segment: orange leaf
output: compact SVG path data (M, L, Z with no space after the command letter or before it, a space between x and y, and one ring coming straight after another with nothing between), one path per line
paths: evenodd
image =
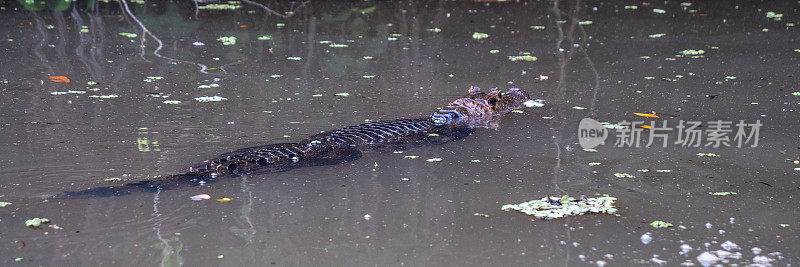
M659 116L655 115L656 114L642 113L636 113L634 112L635 115L644 117L659 118Z
M231 201L231 199L226 197L224 198L216 199L216 201L223 202L227 202Z
M50 76L49 78L52 82L63 83L69 83L71 82L70 79L65 76Z
M248 25L239 25L240 28L244 28L248 27Z
M642 128L649 129L652 127L649 125L641 125L640 127Z

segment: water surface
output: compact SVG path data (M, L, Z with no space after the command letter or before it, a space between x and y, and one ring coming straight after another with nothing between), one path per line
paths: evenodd
M1 3L2 66L0 90L0 201L13 203L0 209L0 263L34 265L291 265L658 265L701 264L697 257L704 253L728 257L716 263L785 265L800 262L796 201L798 189L798 124L800 48L798 35L799 3L653 2L530 1L502 3L429 1L423 2L232 2L234 10L197 9L209 3L126 2L30 5L8 0ZM187 167L222 153L244 147L299 140L319 132L377 120L424 117L472 87L522 88L548 105L505 116L499 129L479 129L471 136L453 143L397 151L374 151L351 163L231 178L204 186L108 198L48 200L47 195L183 172ZM758 147L680 147L615 147L612 138L592 153L578 145L578 123L586 116L604 122L652 120L632 113L658 113L660 121L728 121L762 122ZM504 204L567 194L572 196L606 194L617 197L618 215L592 215L545 221L499 208ZM26 219L46 217L63 230L25 228ZM190 195L210 194L213 200L191 201ZM71 83L51 82L50 76L66 76ZM195 98L219 96L224 101L201 102ZM670 222L673 227L653 228L652 221ZM713 153L720 157L700 157L697 153ZM724 197L711 193L736 192Z

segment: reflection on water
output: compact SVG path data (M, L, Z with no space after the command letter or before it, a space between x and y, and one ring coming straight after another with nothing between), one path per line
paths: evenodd
M580 1L522 2L271 2L241 1L128 2L10 1L0 2L4 56L0 79L2 152L0 156L0 201L13 203L0 209L0 235L4 265L18 261L31 265L137 263L169 265L368 265L602 265L707 263L748 264L782 264L798 262L797 210L790 208L797 189L798 159L796 142L797 76L792 66L797 65L797 3L734 3L718 2L599 3ZM287 172L231 178L205 186L112 198L48 201L40 196L178 173L203 160L242 147L296 141L319 132L377 120L424 117L471 87L519 87L548 102L546 107L508 115L498 130L482 129L458 142L398 151L374 151L356 161L338 165L303 168ZM632 113L659 113L666 120L760 120L764 123L758 148L613 147L610 139L595 152L582 151L577 141L578 121L587 116L602 122L643 120ZM561 194L579 195L609 194L617 197L620 216L592 215L545 222L499 210L502 205ZM27 229L24 220L43 216L64 229ZM695 58L676 56L688 49L705 51ZM212 200L190 201L190 195L211 194ZM70 83L51 82L50 76L68 76ZM652 221L670 222L674 227L653 228ZM698 157L697 153L715 153L721 157Z

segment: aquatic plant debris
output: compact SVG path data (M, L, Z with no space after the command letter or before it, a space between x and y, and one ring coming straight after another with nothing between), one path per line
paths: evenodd
M705 53L705 51L703 50L699 50L687 49L679 52L680 55L687 56L699 56Z
M523 103L524 106L529 107L542 107L545 105L544 100L540 99L535 99L533 100L528 100Z
M473 39L484 39L489 37L489 35L485 33L474 32L472 36Z
M634 178L636 177L632 175L627 173L614 173L614 176L618 178Z
M203 200L207 200L211 198L211 196L207 194L200 194L192 196L189 198L192 200L198 201Z
M592 198L583 198L580 200L565 195L561 197L546 197L538 200L534 200L517 204L510 204L504 205L500 208L505 211L515 210L540 219L553 219L571 216L583 215L587 213L610 214L614 214L618 211L614 204L617 198L606 195Z
M700 157L720 157L720 155L713 153L697 153L697 156Z
M232 45L236 44L236 42L237 38L233 36L223 36L216 39L221 42L222 42L223 45Z
M520 61L537 61L538 59L537 57L529 55L519 55L517 56L508 56L508 59L513 62Z
M130 38L136 38L138 35L135 33L130 33L123 32L119 33L119 35Z
M113 94L109 94L111 95L93 95L87 96L90 98L110 99L119 97L120 96Z
M426 160L428 162L438 162L443 160L440 158L431 158Z
M658 220L657 221L653 221L650 225L655 228L662 228L671 227L674 225L671 223L666 222Z
M228 99L220 96L201 96L203 97L199 97L193 98L196 100L200 102L217 102L225 100L227 100Z
M40 228L41 225L44 224L50 223L50 220L46 218L35 218L27 220L26 220L25 224L28 228L29 227L36 229Z
M709 192L710 195L719 196L736 195L739 193L735 192Z
M201 5L197 7L197 9L214 10L233 10L241 8L240 2L236 1L228 1L228 3L222 4L213 4Z

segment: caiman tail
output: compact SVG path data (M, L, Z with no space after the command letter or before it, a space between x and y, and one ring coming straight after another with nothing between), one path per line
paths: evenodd
M194 186L203 184L214 180L211 173L185 173L160 177L156 179L139 181L116 186L100 187L96 187L79 191L68 191L52 196L53 199L73 199L99 197L110 197L127 195L135 193L154 193L159 191L173 189L185 186Z
M220 178L246 174L280 172L304 166L325 165L336 164L356 159L361 156L361 152L353 147L318 146L317 143L303 142L305 143L282 143L246 148L223 154L212 160L208 160L197 166L193 167L186 173L158 177L154 179L138 181L115 186L97 187L79 191L67 191L52 197L57 199L122 196L134 193L152 193L189 186L199 186L214 182Z

